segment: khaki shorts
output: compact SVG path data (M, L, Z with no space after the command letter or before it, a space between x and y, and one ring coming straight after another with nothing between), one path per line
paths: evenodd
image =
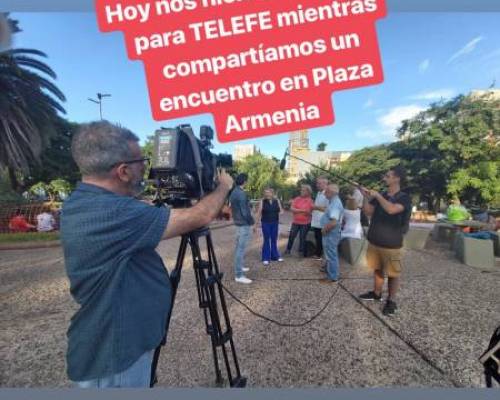
M402 259L402 249L391 249L379 247L369 243L367 248L366 259L368 267L375 271L381 271L384 276L395 278L400 276L402 267L401 261Z

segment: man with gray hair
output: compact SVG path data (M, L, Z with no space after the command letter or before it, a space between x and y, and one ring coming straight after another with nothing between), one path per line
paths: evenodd
M68 334L67 370L69 378L83 388L120 387L149 387L154 350L164 338L167 318L171 307L172 290L167 270L155 249L160 241L184 234L206 225L217 216L233 183L229 175L221 172L217 189L189 209L171 209L152 206L134 198L141 192L146 160L142 155L137 136L128 130L105 121L84 124L72 140L72 154L82 174L82 181L64 204L61 219L61 237L71 294L80 307L71 320Z
M322 232L323 236L323 247L325 252L327 263L326 268L327 280L331 282L336 282L339 278L339 270L338 247L340 241L342 220L344 212L344 209L341 201L338 195L339 189L336 184L329 184L325 191L325 197L329 200L329 204L321 219Z

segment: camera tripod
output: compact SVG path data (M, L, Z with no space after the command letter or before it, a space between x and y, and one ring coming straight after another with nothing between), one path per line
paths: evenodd
M199 306L203 311L207 334L210 335L217 387L222 386L224 382L219 362L219 353L222 353L222 358L227 372L227 376L230 387L241 388L246 386L247 378L241 375L232 332L229 315L220 281L223 275L219 270L209 228L205 227L189 233L182 235L181 243L178 251L175 268L170 275L172 286L172 302L170 312L167 318L165 338L155 351L152 365L151 378L151 388L157 383L156 371L161 348L166 342L168 329L178 287L181 277L182 268L188 245L190 246L193 260L193 265L199 302ZM202 259L199 243L201 237L206 237L206 243L208 260ZM218 312L222 309L222 315Z

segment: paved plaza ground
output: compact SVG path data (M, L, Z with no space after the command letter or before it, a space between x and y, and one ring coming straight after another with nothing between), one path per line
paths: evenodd
M212 232L221 271L225 273L223 283L255 311L285 323L301 323L317 313L334 293L333 299L323 313L311 323L301 328L282 327L254 316L226 295L242 371L248 378L249 387L443 387L483 387L482 370L478 358L486 348L491 334L500 322L500 272L487 272L460 264L446 247L432 242L425 251L407 251L404 258L404 272L398 304L401 311L392 318L382 317L380 304L360 304L355 297L372 286L371 274L361 267L354 268L342 261L342 279L339 284L322 284L321 263L312 259L286 258L285 262L265 267L260 263L260 235L255 235L248 252L249 277L255 281L250 285L235 284L232 263L235 226L229 226ZM65 373L66 328L76 307L69 294L61 248L0 251L0 387L65 387L70 385ZM162 352L159 368L159 386L180 387L210 387L214 385L213 365L210 343L198 305L195 282L190 260L187 260L173 313L168 345ZM161 242L159 250L169 268L173 267L179 240ZM282 237L279 247L284 248L286 240Z

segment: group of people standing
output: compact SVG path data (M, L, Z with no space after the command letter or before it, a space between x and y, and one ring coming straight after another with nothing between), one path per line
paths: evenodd
M313 255L314 259L321 260L326 256L326 265L324 269L329 279L335 281L339 278L337 249L341 236L341 230L346 233L341 237L353 237L361 239L362 229L360 222L360 209L353 205L352 209L345 210L339 196L339 189L337 185L329 183L328 177L319 177L316 183L318 192L314 201L312 197L313 193L311 186L305 184L300 186L300 194L291 201L290 209L293 216L288 242L284 255L290 255L295 241L299 237L299 252L301 256L306 257ZM256 233L260 224L263 238L261 259L264 266L268 266L272 261L283 262L277 243L279 231L279 220L283 210L280 200L276 198L272 188L265 188L263 197L258 204L254 220L249 200L244 190L245 185L248 178L245 174L240 174L235 180L236 186L230 197L230 201L234 222L236 226L235 278L238 283L252 283L243 273L250 270L244 266L244 253L252 232ZM315 239L314 255L309 253L307 245L307 234L313 228ZM348 199L348 207L350 203L353 199Z
M360 299L368 301L381 301L384 276L388 277L388 298L383 310L385 315L392 315L396 310L395 296L399 286L399 276L401 272L401 251L405 229L405 215L412 210L410 196L400 191L400 183L404 176L404 171L398 166L385 173L383 180L387 186L387 191L382 193L355 184L345 202L345 208L340 198L338 185L330 182L327 177L319 177L316 182L317 194L314 200L311 186L303 184L300 188L300 195L291 201L290 210L293 215L288 241L284 255L290 255L296 238L299 237L299 254L303 257L313 256L317 260L326 262L320 269L326 273L326 281L337 282L339 278L339 263L338 250L340 241L348 238L362 239L364 234L361 222L370 221L367 237L369 244L366 257L368 266L374 271L374 290L360 295ZM274 195L273 189L267 188L264 192L264 197L259 201L256 214L257 225L252 215L250 203L245 192L244 187L248 177L241 173L236 179L236 187L231 194L230 199L234 222L237 228L235 259L235 282L248 284L253 282L243 274L249 270L244 264L244 254L252 233L256 231L259 222L263 233L262 256L263 265L267 266L273 261L283 262L278 248L279 218L283 211L281 203ZM309 254L307 235L312 228L315 240L314 254Z

